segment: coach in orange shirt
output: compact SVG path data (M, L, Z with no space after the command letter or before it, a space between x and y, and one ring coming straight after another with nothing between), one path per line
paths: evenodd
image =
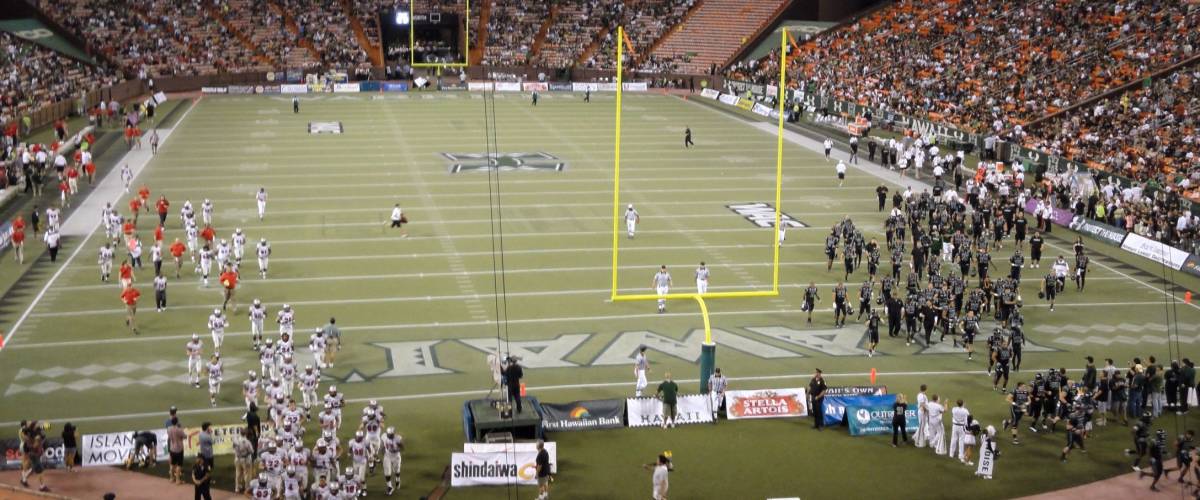
M136 336L138 333L135 319L137 302L140 297L140 292L135 288L131 286L126 286L121 294L121 298L126 306L127 314L126 324Z
M175 261L176 265L176 278L180 279L180 271L182 263L182 257L186 251L186 245L181 242L179 238L176 238L169 248L169 250Z
M164 195L161 195L156 202L156 206L160 221L160 226L165 225L165 221L170 207L170 203ZM149 195L148 189L145 195Z
M25 223L21 215L17 215L12 222L12 228L13 232L11 237L14 248L14 259L23 264L23 244L25 237Z
M142 200L138 197L134 196L135 197L131 197L128 204L130 209L134 224L138 223L138 218L143 204Z
M231 266L226 266L218 279L224 288L224 300L222 308L225 309L232 303L234 308L234 312L237 313L237 306L235 296L236 288L238 280L238 275Z

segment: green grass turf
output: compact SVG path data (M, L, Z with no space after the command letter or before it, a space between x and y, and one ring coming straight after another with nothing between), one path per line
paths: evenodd
M496 327L491 230L487 179L481 172L450 174L443 153L485 152L482 100L465 93L394 97L320 96L293 115L287 98L207 97L185 117L139 180L173 201L213 199L221 238L241 226L253 241L266 236L274 247L270 279L258 280L249 261L239 297L263 299L272 315L284 301L295 305L301 333L336 315L348 342L329 376L353 402L346 411L357 415L366 399L379 397L411 449L405 458L405 497L430 491L462 437L459 391L485 391L490 381L480 346L495 345L498 333L510 341L571 341L562 366L527 370L530 393L549 403L632 394L631 361L596 365L633 354L613 349L651 334L682 341L702 326L695 304L673 301L666 316L655 315L653 303L609 303L612 196L612 95L594 95L592 104L553 92L534 109L523 95L502 95L496 102L496 151L550 153L569 163L563 172L506 172L501 174L507 326ZM897 498L953 497L957 489L935 486L974 480L972 491L984 498L1007 498L1091 481L1127 470L1118 451L1130 441L1124 427L1104 428L1068 466L1056 462L1063 435L1028 436L1020 449L1005 445L996 482L975 481L965 468L925 450L891 450L883 437L850 438L840 431L813 432L806 421L733 422L669 431L634 429L552 435L560 444L559 498L625 498L645 496L650 478L637 467L665 448L674 451L673 498L858 497L879 493L880 481ZM1 425L10 430L19 418L74 419L84 433L124 431L161 424L167 405L179 405L187 425L237 422L243 374L258 367L241 313L226 336L226 382L217 409L208 408L207 393L176 381L184 372L183 346L192 331L209 343L204 320L220 299L216 286L205 290L188 268L170 287L170 311L154 313L147 269L140 271L142 335L135 338L123 328L117 286L100 284L93 250L103 237L92 235L0 355ZM670 97L627 94L623 124L621 204L634 203L643 216L637 240L621 240L621 291L646 293L655 268L664 262L673 270L676 290L692 291L691 270L702 259L713 269L713 291L769 288L772 230L758 228L725 208L729 203L773 201L775 138L725 113ZM847 214L881 239L873 192L879 179L852 169L844 187L837 188L832 166L812 151L787 143L783 211L813 227L789 232L781 257L781 298L710 300L713 327L771 348L780 357L762 358L725 346L718 350L718 365L734 378L734 389L802 386L815 366L831 374L831 384L864 384L872 367L891 391L913 395L921 382L951 399L962 397L983 423L997 425L1008 410L985 377L981 359L968 363L962 354L927 354L885 338L878 357L835 356L768 337L746 328L783 327L807 330L799 310L799 284L816 280L826 298L843 273L825 271L821 243L829 225ZM1172 357L1152 323L1167 323L1164 301L1150 273L1116 258L1096 243L1087 294L1067 290L1053 314L1036 297L1033 278L1023 284L1029 339L1052 351L1026 354L1024 378L1032 368L1082 367L1084 354L1126 360L1134 355ZM669 369L680 379L695 379L696 363L651 351L653 382ZM810 329L860 341L861 325L834 332L827 298ZM1196 307L1179 305L1177 311L1186 356L1195 342ZM393 203L401 203L412 222L407 240L384 227ZM252 192L261 184L271 193L267 220L256 221ZM393 376L418 357L442 370L437 375ZM344 135L309 135L306 126L312 121L342 121ZM0 312L0 324L11 325L33 297L24 295ZM453 498L507 498L507 489L453 490ZM682 149L682 127L691 126L699 147ZM168 221L168 241L181 234L175 210ZM1075 325L1078 331L1042 332L1038 325ZM1051 253L1066 252L1067 242L1052 238ZM151 364L162 359L175 365L158 371ZM862 271L850 278L852 291L864 278ZM905 480L918 471L927 483ZM56 374L54 367L87 371ZM1174 416L1159 423L1175 430ZM368 483L378 493L382 477ZM1113 332L1103 325L1131 325ZM298 362L311 360L301 347Z

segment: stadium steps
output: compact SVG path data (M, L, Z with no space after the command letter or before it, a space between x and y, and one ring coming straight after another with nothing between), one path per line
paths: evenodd
M604 26L596 35L594 39L580 54L575 61L575 65L582 68L586 63L602 45L605 38L611 31L616 37L616 33L608 26Z
M776 8L775 12L768 17L767 21L762 24L749 36L743 39L744 41L733 54L726 58L724 62L719 65L721 69L727 68L732 64L746 51L752 48L753 42L759 40L771 30L776 24L774 21L780 17L794 2L794 0L786 0Z
M252 39L223 17L211 3L204 3L204 9L208 16L222 26L228 32L233 34L240 42L245 47L255 54L255 59L264 64L272 65L278 63L268 56L263 55Z
M551 26L553 25L559 9L559 6L556 4L551 6L548 14L546 18L542 23L535 37L534 43L532 44L530 52L527 57L527 61L532 61L539 53Z
M693 54L690 60L678 62L680 73L707 73L712 65L722 65L752 39L751 35L771 22L791 0L763 0L752 2L741 0L706 0L691 14L689 19L669 34L652 53L664 59Z
M294 18L288 11L274 1L270 1L269 6L278 14L284 18L285 24L289 32L295 36L299 41L298 45L309 51L310 55L318 61L324 61L322 55L316 48L309 39L300 35L299 27Z
M650 47L644 50L640 49L639 56L635 62L634 67L639 67L646 58L662 45L665 40L676 30L679 29L687 23L704 4L706 0L697 0L694 4L676 25L666 29L660 37L651 43Z
M485 52L488 38L488 24L490 21L491 5L491 1L484 1L480 8L478 25L475 42L468 54L468 61L470 65L477 65L481 63Z
M343 9L354 33L359 46L366 52L374 67L383 67L381 46L377 46L371 42L348 0L339 0L339 3ZM378 24L378 14L373 17Z

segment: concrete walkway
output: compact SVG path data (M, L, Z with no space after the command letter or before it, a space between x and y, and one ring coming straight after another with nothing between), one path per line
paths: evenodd
M115 493L118 500L189 500L194 498L194 488L190 485L175 485L166 479L139 472L131 472L109 467L77 468L75 473L62 470L53 470L43 473L44 481L51 491L48 495L22 488L19 483L20 471L0 471L0 499L9 500L41 499L45 498L98 500L107 492ZM214 500L228 500L246 497L222 490L212 490ZM33 479L30 484L36 489L38 483ZM224 486L230 486L228 478Z

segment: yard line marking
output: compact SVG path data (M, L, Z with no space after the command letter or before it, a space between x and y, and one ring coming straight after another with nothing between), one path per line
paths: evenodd
M269 185L272 191L287 190L313 190L326 191L330 189L339 189L390 188L411 186L413 182L384 182L337 184L316 183L312 184ZM634 192L649 193L681 193L704 192L755 191L766 191L773 194L773 189L763 186L756 186L747 188L731 187L709 188L682 188L638 189ZM580 190L578 191L550 191L504 192L503 196L545 196L561 194L567 196L612 194L611 190ZM487 192L465 192L463 193L439 193L435 196L449 198L475 196L486 196ZM168 187L158 188L159 191L174 191L195 192L198 188L193 180L187 187ZM789 192L800 191L814 191L821 192L828 191L832 188L822 186L813 187L793 187L788 189ZM875 186L864 185L835 188L844 191L853 190L874 192ZM362 198L356 194L355 198Z
M346 399L347 403L356 404L365 403L372 400L385 401L404 401L458 397L487 394L489 390L479 389L468 390L366 397ZM138 419L161 417L163 412L159 411L93 416L84 416L43 420L43 422L87 422ZM978 377L988 372L979 370L946 370L942 371L911 371L877 372L876 376L903 377L945 377L968 376ZM630 386L634 385L634 381L624 380L619 382L602 382L537 386L528 387L528 391L549 391ZM194 415L233 412L234 413L245 413L245 405L237 405L214 408L202 407L190 409L179 409L178 413L184 415ZM732 381L764 381L802 379L811 376L807 373L803 374L728 377ZM870 372L849 372L845 373L822 373L823 377L843 378L848 377L860 378L870 376ZM678 384L698 383L699 379L675 379ZM14 427L20 424L16 421L0 422L0 427ZM1032 372L1041 372L1050 368L1034 368ZM1083 369L1068 369L1069 372L1081 372Z
M63 224L63 235L75 234L76 226L80 228L87 226L87 222L74 222L85 218L93 221L93 228L49 279L5 335L3 345L0 345L0 352L11 346L12 337L20 328L58 278L86 246L99 225L94 212L88 212L83 210L93 199L98 200L103 196L111 196L112 192L120 193L123 189L120 176L116 169L111 169L100 183L88 196ZM196 106L199 100L195 100L183 114L175 127L161 130L160 144L164 144L176 129ZM147 155L144 161L134 160L132 170L133 178L137 177L149 163L154 155ZM136 153L129 151L116 164L128 164L127 159ZM136 154L147 154L146 150L139 150Z

